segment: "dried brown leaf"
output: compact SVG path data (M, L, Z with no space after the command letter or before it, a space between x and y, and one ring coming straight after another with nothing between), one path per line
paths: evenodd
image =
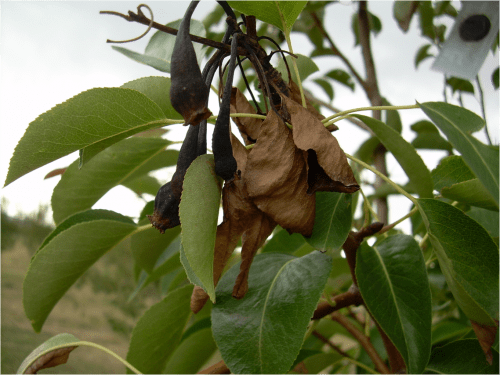
M73 346L71 347L67 347L54 350L38 358L25 370L24 374L35 374L39 371L43 369L57 366L66 363L68 359L70 352L74 350L78 346Z
M486 357L487 362L492 366L493 360L493 356L491 348L495 341L496 336L498 332L498 321L496 321L496 325L492 326L484 325L471 320L471 324Z
M335 137L331 135L321 122L316 117L312 116L310 111L306 109L298 103L284 96L283 100L291 117L291 123L293 127L293 140L295 144L299 149L307 152L309 193L313 193L317 191L331 191L349 193L357 191L359 187L351 168L344 153Z
M246 173L242 175L249 196L258 208L291 233L300 233L306 236L310 236L314 225L315 207L315 196L307 193L308 186L307 179L307 167L306 163L307 153L297 148L294 143L292 134L281 119L271 110L263 123L256 145L251 150L248 157Z
M300 93L300 90L298 86L294 81L290 81L289 85L288 86L290 90L290 100L291 100L301 105L302 101ZM326 117L322 115L321 115L312 104L308 98L306 96L306 101L307 109L310 113L314 115L314 117L321 121ZM327 129L331 131L339 129L334 125L332 125L336 128L330 128L333 130Z
M244 140L246 145L255 143L262 124L262 120L248 117L238 117L233 119L237 126ZM256 112L252 106L238 88L233 87L231 95L230 108L231 113L243 113L256 114Z
M61 168L53 170L47 174L44 178L44 179L48 179L56 176L61 175L66 171L67 167L63 168Z

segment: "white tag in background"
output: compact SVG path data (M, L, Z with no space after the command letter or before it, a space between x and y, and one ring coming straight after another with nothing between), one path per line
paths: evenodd
M432 69L443 72L448 75L470 80L475 78L486 58L487 54L490 49L499 30L499 1L462 1L462 9L456 18L455 23L438 56L432 65Z

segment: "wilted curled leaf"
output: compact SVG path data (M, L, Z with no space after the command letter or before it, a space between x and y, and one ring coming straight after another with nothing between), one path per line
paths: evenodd
M246 145L255 143L261 128L263 120L250 117L237 117L232 119L236 124L244 140ZM243 113L256 114L256 112L252 106L238 88L233 87L231 95L230 108L231 113Z
M209 91L205 83L198 65L195 52L189 34L191 17L198 3L197 1L193 1L188 8L180 25L176 38L172 55L171 66L171 80L170 97L171 103L175 110L183 116L186 124L196 125L211 116L211 112L207 107L207 102Z
M314 225L315 209L315 196L307 193L308 188L307 173L307 153L297 148L294 143L292 133L274 111L270 111L262 124L256 145L250 151L247 162L246 173L242 175L248 195L256 206L280 225L291 233L300 233L305 236L310 236Z
M355 178L351 168L343 151L340 147L335 137L331 135L320 121L310 114L312 113L296 102L284 96L283 100L291 117L291 123L293 127L293 140L295 144L300 150L307 151L308 177L308 193L313 193L317 191L328 191L348 193L352 193L358 190L359 186Z
M24 374L35 374L39 371L43 369L57 366L66 363L68 359L70 352L74 350L78 346L73 346L71 347L66 347L57 349L49 352L42 356L38 358L25 370Z

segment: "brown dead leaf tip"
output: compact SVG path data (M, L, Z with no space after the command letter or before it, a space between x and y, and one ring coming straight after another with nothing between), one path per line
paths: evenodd
M66 347L58 349L51 351L40 357L27 368L24 373L27 374L35 374L40 370L64 364L67 362L70 352L77 348L77 346L73 346L71 347Z
M474 331L487 360L488 364L491 365L493 364L493 354L491 348L495 342L496 336L498 333L498 320L494 320L496 325L484 325L471 320L471 324Z
M182 115L185 121L185 125L196 125L205 120L212 115L211 111L207 108L207 103L209 92L203 78L197 61L196 54L189 35L191 17L198 3L193 1L188 8L181 22L176 38L172 55L171 64L171 77L170 98L173 108Z

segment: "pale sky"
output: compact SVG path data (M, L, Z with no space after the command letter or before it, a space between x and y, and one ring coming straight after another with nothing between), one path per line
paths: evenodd
M106 39L127 39L140 35L146 26L130 23L118 17L98 14L100 10L113 10L125 13L129 10L135 11L139 2L107 1L17 2L1 1L1 55L0 115L1 137L0 179L3 184L14 148L30 122L43 112L81 92L96 87L116 87L137 78L164 74L150 67L139 64L112 50ZM415 54L419 47L428 42L420 36L417 17L413 19L408 33L403 34L392 17L392 2L370 0L368 8L382 20L382 32L371 40L381 93L394 105L416 104L414 102L443 101L443 74L429 70L433 59L425 60L416 71L414 65ZM50 205L51 192L60 178L42 179L52 169L66 167L78 157L75 153L36 170L12 183L2 190L2 196L8 200L7 213L12 214L17 212L28 213L36 210L41 204ZM338 47L364 77L360 47L355 48L350 23L354 5L344 1L328 7L326 26ZM498 62L498 52L494 57L490 52L479 74L485 94L488 124L493 141L498 144L499 94L493 90L490 76ZM145 203L124 187L116 187L93 207L114 210L128 216L136 217ZM182 17L187 6L187 1L148 1L157 22L165 24ZM338 123L340 130L334 133L342 148L351 155L368 136L347 121ZM333 105L342 109L346 109L370 105L359 86L354 93L334 84L335 94ZM403 121L403 136L410 142L416 135L409 129L412 123L426 118L421 110L399 111ZM321 70L309 78L317 78L328 71L337 68L346 69L340 60L322 57L314 59ZM294 52L308 55L313 45L301 34L291 34ZM405 183L406 177L394 158L388 157L389 171L396 182ZM201 1L192 18L201 20L216 4L212 1ZM422 153L424 160L431 170L445 153L430 151ZM406 213L410 204L403 198L394 202L401 210L391 212L390 221L394 221ZM121 46L142 53L152 33L140 41ZM477 99L470 95L464 95L464 105L475 112L481 114ZM181 141L186 129L174 124L168 138ZM306 81L304 86L312 90L322 99L326 99L318 86ZM448 19L448 33L453 22ZM477 137L485 140L481 131ZM169 178L163 173L164 182ZM213 113L219 112L215 105Z

